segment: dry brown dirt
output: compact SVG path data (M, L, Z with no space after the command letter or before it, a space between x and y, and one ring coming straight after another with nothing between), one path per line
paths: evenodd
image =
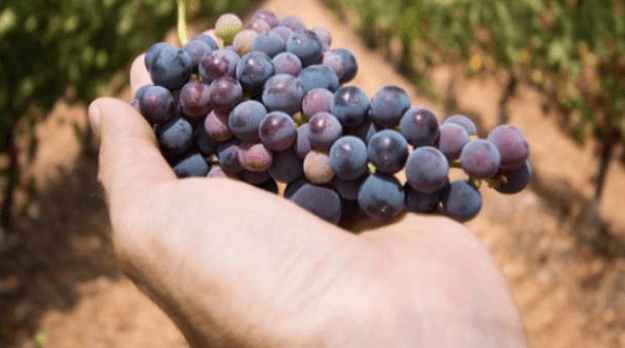
M4 242L0 251L0 346L26 348L43 346L52 348L107 347L187 347L183 337L166 316L119 272L112 253L107 212L96 180L97 160L94 153L84 149L74 133L84 134L86 127L86 105L70 106L60 100L57 106L37 127L38 146L34 163L26 175L32 179L34 195L28 195L22 187L17 196L19 205L25 206L18 219L17 238ZM513 196L504 196L483 187L484 205L482 213L467 225L485 241L509 280L523 317L531 346L537 348L625 347L625 215L621 202L625 197L625 166L614 161L609 169L605 193L600 207L602 228L599 242L594 245L579 243L578 236L586 205L592 196L597 163L593 141L579 148L558 129L556 112L545 110L542 95L522 84L510 103L510 121L524 131L531 145L531 160L536 171L531 188ZM308 26L320 25L329 28L333 35L333 46L351 48L359 62L359 74L351 83L362 87L370 96L383 85L394 84L408 91L415 105L430 107L442 116L443 106L423 98L409 81L397 74L380 53L368 50L360 39L330 11L314 0L269 0L263 5L281 16L293 14L301 17ZM496 125L497 104L505 82L497 73L485 72L469 80L463 78L456 67L440 66L431 74L438 88L444 91L450 78L456 75L459 110L476 118L485 131ZM119 97L128 100L127 90Z

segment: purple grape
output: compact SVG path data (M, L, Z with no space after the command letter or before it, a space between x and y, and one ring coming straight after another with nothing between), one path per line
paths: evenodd
M254 38L253 45L254 50L257 51L263 52L269 56L269 57L274 58L278 54L285 51L286 44L280 35L274 32L266 32L260 34Z
M208 156L215 153L217 147L217 143L212 140L206 130L204 126L204 122L201 122L195 127L194 136L199 151L205 156Z
M264 33L268 32L271 28L269 24L265 21L261 19L257 18L256 19L252 18L248 23L246 26L246 29L254 31L257 33Z
M297 137L295 146L295 150L298 156L303 160L311 150L311 146L309 138L310 134L310 124L306 123L298 127L297 133Z
M338 119L329 113L323 112L319 112L310 118L308 124L310 124L310 132L308 137L312 148L315 149L328 149L332 144L335 141L342 135L342 126Z
M405 112L410 108L410 100L408 94L402 89L396 86L385 86L376 93L371 100L369 114L370 118L379 125L386 128L392 128L397 126Z
M410 184L407 181L404 186L404 190L406 197L406 210L413 212L420 213L428 213L435 212L437 209L441 200L443 189L429 193L424 193L414 190Z
M175 106L175 101L173 96L167 88L161 86L147 85L137 90L136 97L139 111L150 124L161 124L174 118Z
M237 80L229 76L223 76L214 80L210 85L211 93L211 102L214 108L224 113L228 113L238 104L243 100L243 89Z
M289 198L291 198L295 192L296 192L305 185L307 184L311 184L308 180L303 177L289 183L286 187L284 193L284 197Z
M357 178L350 180L344 180L337 177L334 181L334 187L341 197L345 199L350 200L357 201L359 192L361 187L365 180L369 177L369 173L365 172L364 174Z
M330 149L329 155L330 159L330 165L336 176L344 180L353 180L361 176L367 172L367 147L362 140L354 136L348 135L340 138L333 143Z
M280 24L278 19L274 12L271 11L266 9L260 9L255 12L254 13L251 18L253 20L259 19L265 21L271 28L275 28L276 27Z
M228 126L228 113L223 113L217 110L213 109L207 116L204 120L203 126L210 139L218 143L227 141L231 139L233 135Z
M335 92L331 107L331 112L341 123L345 127L356 127L360 125L365 121L367 112L369 108L369 100L365 92L361 88L353 86L345 86L340 88Z
M198 67L201 60L204 56L212 51L212 49L209 44L202 40L192 39L182 48L188 54L191 59L192 65L192 73L198 73Z
M223 172L229 175L237 174L243 171L244 169L240 162L238 158L238 152L241 141L235 138L227 142L218 145L217 149L217 153L218 163Z
M208 45L211 49L212 50L219 50L219 47L217 43L214 38L208 35L202 34L200 34L195 36L190 40L194 41L195 40L202 41Z
M200 153L196 153L187 157L174 166L173 169L178 178L193 177L203 177L207 175L210 169L209 165L204 158Z
M500 125L493 129L488 135L487 140L493 143L498 149L501 156L501 169L507 170L511 170L519 168L524 164L529 154L529 145L522 131L511 125Z
M267 110L263 104L254 100L249 100L241 103L234 108L231 112L228 119L228 124L231 131L236 137L243 141L259 141L259 128L262 121L267 114Z
M531 177L532 171L529 161L526 161L523 165L516 169L508 170L501 170L496 174L494 178L502 183L494 188L499 192L506 194L513 194L519 192L529 185Z
M460 222L465 222L470 220L478 214L482 205L482 198L480 192L471 184L465 181L455 181L450 184L446 185L443 190L441 199L442 205L442 212L446 215Z
M297 77L302 70L302 66L301 62L298 57L294 54L289 52L281 52L274 57L272 61L275 67L275 74L288 74Z
M379 220L389 220L402 212L405 207L405 194L402 186L398 180L393 175L384 173L377 172L368 176L361 186L357 197L360 208L370 217Z
M365 144L368 144L370 140L375 134L383 129L383 128L377 125L371 120L366 120L362 124L356 127L348 128L347 134L356 136L365 142Z
M305 25L302 20L301 18L294 16L286 16L288 17L284 17L280 22L280 25L283 26L287 27L292 30L295 31L305 29Z
M342 84L341 80L345 74L345 70L342 62L343 58L340 54L330 51L324 51L322 59L322 64L328 67L334 71L339 79L339 82Z
M298 75L298 79L300 80L305 93L313 89L320 88L326 89L332 92L336 92L339 87L339 82L338 77L332 69L325 65L316 64L314 65L310 65L302 70Z
M334 94L326 89L320 88L316 88L308 91L304 96L302 100L302 110L307 117L309 118L314 115L318 112L331 112L331 105Z
M148 70L152 80L155 85L162 86L170 90L176 90L181 88L184 84L188 82L193 72L193 64L190 56L184 50L173 47L158 46L158 50L151 54L150 61L151 62L148 66Z
M440 137L438 145L439 150L451 161L459 158L463 147L469 142L469 135L463 127L454 123L445 123L440 126Z
M268 148L274 151L283 151L291 147L295 143L297 135L297 128L291 117L286 113L279 111L274 111L267 114L262 120L259 127L259 134L261 142Z
M275 72L275 69L271 59L268 55L262 52L252 51L241 58L237 64L236 71L236 76L245 91L249 91L256 94L260 94L265 83Z
M286 42L286 50L296 55L300 60L303 67L307 67L307 66L320 63L323 55L323 45L315 33L309 30L304 29L300 29L293 32Z
M469 136L476 135L477 135L477 128L475 124L471 119L466 116L462 115L453 115L446 119L445 119L444 123L452 123L457 124L461 126L466 130L469 135Z
M290 183L302 177L303 175L303 161L292 148L285 151L279 152L275 152L272 165L269 171L270 174L275 180L283 182Z
M332 37L330 31L326 28L317 26L313 28L313 32L315 32L319 38L322 43L325 50L329 49L331 45L332 41Z
M278 74L269 78L265 84L261 99L269 111L281 111L286 113L292 115L301 110L301 106L304 93L302 86L299 79L289 74Z
M285 43L285 49L286 47L286 42L290 36L293 32L293 30L285 26L278 26L271 29L270 32L278 34L283 40Z
M460 162L461 166L469 176L479 179L490 178L494 176L500 168L501 160L501 156L496 146L488 140L479 139L470 142L466 145L463 148L460 155Z
M261 143L244 142L239 145L239 147L237 155L242 167L250 171L260 172L269 170L272 164L273 160L272 152Z
M336 224L340 221L341 213L341 201L339 195L331 189L322 186L306 183L297 189L290 197L292 201L304 209L331 223Z
M439 123L437 118L430 110L423 108L411 107L405 112L400 121L400 132L413 147L428 146L434 146L438 141L440 136Z
M189 122L183 118L175 118L159 126L157 130L157 134L158 141L161 151L165 157L173 157L182 155L188 151L191 147L194 139L193 134L193 128Z
M206 116L211 109L211 91L210 86L202 82L196 81L190 81L181 88L179 96L179 101L182 112L192 121L197 121Z
M345 48L339 48L332 51L341 57L342 75L339 76L340 83L343 84L348 82L352 80L356 76L358 69L357 61L351 51Z
M390 174L397 173L404 165L408 156L408 144L404 137L397 131L389 129L384 129L372 136L367 146L367 157L372 164L376 166L377 171Z
M239 57L235 51L223 49L224 50L215 50L202 57L199 64L199 74L203 81L209 83L218 78L224 76L236 77L235 72Z
M429 146L424 146L415 149L409 156L406 162L406 174L407 182L416 190L423 193L432 193L444 187L448 180L449 165L445 156L436 148Z

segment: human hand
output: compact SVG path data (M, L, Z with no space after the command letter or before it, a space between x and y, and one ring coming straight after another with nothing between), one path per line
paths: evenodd
M219 178L210 179L192 178L178 180L160 153L151 127L129 104L109 97L95 100L89 107L89 116L95 134L100 138L99 179L104 188L109 209L115 250L122 269L136 285L166 312L179 327L192 347L478 347L528 347L519 313L506 281L484 244L465 227L445 217L406 214L391 225L375 228L356 235L345 231L318 218L285 199L240 182ZM131 67L132 92L151 80L140 55Z

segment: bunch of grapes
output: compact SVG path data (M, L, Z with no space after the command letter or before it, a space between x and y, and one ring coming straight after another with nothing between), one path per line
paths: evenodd
M224 14L217 21L212 35L198 35L179 48L163 42L151 45L145 56L145 63L153 82L138 89L131 102L154 128L162 154L172 166L178 177L227 177L237 179L278 194L278 181L287 185L283 195L305 209L332 223L337 223L356 209L375 219L389 220L406 210L424 213L440 212L461 222L470 220L480 212L483 200L478 187L483 180L500 193L517 193L529 184L531 173L528 157L528 143L520 130L510 125L501 125L492 130L486 139L478 139L475 123L464 115L454 115L440 125L435 114L426 108L411 105L407 92L396 86L384 86L370 98L360 87L346 84L356 76L358 64L351 51L344 48L331 48L331 34L324 28L307 29L299 17L279 18L270 11L262 9L255 13L245 27L236 15ZM449 182L450 167L466 171L468 179ZM395 175L403 169L407 178L403 185Z

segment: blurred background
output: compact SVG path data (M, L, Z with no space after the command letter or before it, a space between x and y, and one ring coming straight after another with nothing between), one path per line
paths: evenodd
M484 206L477 218L467 224L487 244L509 281L525 322L531 347L625 347L625 190L625 2L614 0L383 0L268 0L264 1L224 0L208 1L188 0L193 34L210 29L220 13L234 12L244 18L262 6L282 16L299 15L309 27L326 26L333 35L333 46L350 48L359 62L359 75L350 83L361 87L371 96L384 85L393 84L406 89L415 105L432 108L441 119L460 112L474 118L483 137L499 123L511 123L522 129L530 142L530 158L534 171L531 187L516 195L505 196L483 187ZM176 0L0 0L0 134L5 140L0 145L0 347L188 347L182 337L168 319L119 272L111 249L108 217L97 179L97 151L87 124L86 107L97 96L108 95L130 100L127 75L131 60L154 42L165 40L175 43Z

